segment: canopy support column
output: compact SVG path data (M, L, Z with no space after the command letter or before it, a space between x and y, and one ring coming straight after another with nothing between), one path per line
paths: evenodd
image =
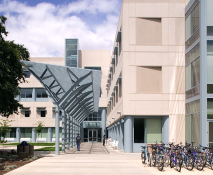
M62 152L65 152L65 112L62 108L61 112L62 110Z
M56 112L55 110L56 115L55 120L55 155L59 155L59 108L57 104L56 107Z
M69 138L70 136L69 137L70 131L70 125L69 127L70 123L69 117L70 118L69 114L65 115L67 116L67 150L69 150L69 144L70 140Z

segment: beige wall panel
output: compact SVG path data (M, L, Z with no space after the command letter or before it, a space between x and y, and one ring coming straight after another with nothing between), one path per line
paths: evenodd
M136 109L136 115L162 115L163 113L163 106L162 101L136 101L136 105L135 103Z
M177 101L170 101L169 104L169 114L179 114L179 102Z
M129 45L128 50L128 51L132 52L136 51L136 45Z
M134 7L138 4L130 3L128 4L129 10L129 16L131 17L135 17L135 13L136 9L135 8L137 7Z
M136 33L136 18L129 18L129 44L136 44L136 36L137 38Z
M180 93L184 94L185 92L185 67L176 67L175 74L176 78L175 76L175 79L176 93L180 94Z
M169 92L172 93L176 93L176 89L175 82L176 78L175 69L176 71L175 66L169 66L169 75L168 73L169 77Z
M168 115L169 113L169 101L162 101L163 105L163 113L164 115Z
M138 101L159 101L163 100L163 94L136 94L135 96L135 100Z
M129 27L128 29L129 23L129 16L128 9L128 5L127 3L123 3L122 6L124 8L121 8L123 16L122 19L123 23L122 24L122 47L123 51L128 51L129 49ZM116 44L116 43L117 42L113 43Z
M185 53L185 46L169 46L169 52L172 52L177 53L175 52L181 53Z
M106 107L107 105L107 98L105 97L101 97L99 100L99 107Z
M184 115L185 115L185 101L179 101L179 105L178 103L179 108L179 112L177 113Z
M182 53L169 53L169 65L172 66L185 66L185 53L184 52Z
M139 67L138 65L137 70L136 76L137 80L137 87L136 92L142 94L150 94L161 93L162 91L162 67Z
M135 101L136 99L136 94L129 94L129 98L131 101Z
M178 144L178 143L182 142L183 144L185 141L185 115L170 115L169 118L169 142L173 142L172 141Z
M170 94L169 96L170 100L177 100L184 101L185 99L185 93L183 94Z
M136 65L141 66L161 66L168 65L168 53L144 53L136 52Z
M102 67L101 66L102 74L102 78L108 78L109 68L109 66L106 67L106 66ZM109 62L109 61L108 60L108 62ZM107 64L106 63L106 65L107 65ZM105 83L106 85L106 82Z
M136 5L136 17L161 17L162 13L162 11L161 4L159 3L153 3L155 4L147 3L139 3L137 4Z
M135 54L136 56L135 52L129 52L129 65L135 65Z
M129 80L129 93L136 93L136 76L137 78L136 73L136 66L129 66L129 78L128 76Z
M93 50L88 50L86 51L82 51L82 68L86 66L94 66L98 65L101 66L101 61L102 63L101 56L101 51L95 51L95 55Z
M163 66L162 69L162 93L169 93L169 85L171 82L169 80L169 67L167 66Z
M162 17L168 17L169 15L169 4L167 3L161 3L162 12L161 16L162 14ZM159 1L158 0L158 2L159 2Z
M161 18L136 18L136 44L139 45L162 45L162 23Z
M102 75L101 83L101 87L105 87L106 87L106 85L108 77L105 76L104 78ZM102 88L102 90L105 90L105 88L104 89Z
M143 52L159 52L157 53L162 52L168 52L169 51L168 46L148 46L136 45L136 51ZM168 36L168 33L167 34Z
M185 17L185 4L183 3L169 3L169 16L172 17Z
M169 18L169 33L168 31L169 37L169 45L175 45L176 44L175 40L176 42L175 28L176 27L175 24L175 18Z
M176 37L175 35L176 39L176 45L178 46L180 45L185 46L185 38L184 40L185 36L185 18L175 18L175 27L176 25L175 31L176 35L175 33Z
M129 115L135 115L136 113L136 101L130 101L129 104Z
M168 46L169 44L169 34L168 36L169 30L169 18L162 18L162 45L164 45Z

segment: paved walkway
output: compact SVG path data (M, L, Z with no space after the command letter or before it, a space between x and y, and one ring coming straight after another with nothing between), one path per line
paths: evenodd
M58 174L89 175L155 175L159 174L168 175L181 175L173 169L168 168L163 172L158 172L157 168L147 167L141 164L140 155L139 153L124 153L118 150L115 150L108 146L103 147L101 143L82 143L81 147L81 151L76 151L76 147L70 150L66 150L66 152L62 153L58 156L51 154L45 155L49 157L45 157L37 160L22 167L7 173L7 175L54 175ZM209 169L205 168L202 172L195 170L191 172L183 168L181 174L188 175L192 174L194 175L207 174L212 175L213 171Z

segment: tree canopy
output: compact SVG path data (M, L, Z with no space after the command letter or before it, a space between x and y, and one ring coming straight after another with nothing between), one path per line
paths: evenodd
M6 41L5 38L8 34L6 30L5 23L7 19L6 17L2 16L0 16L0 115L4 117L8 117L10 115L14 113L18 114L18 108L22 108L22 105L14 98L19 95L19 86L18 88L19 83L25 82L25 74L22 68L22 64L19 60L29 60L29 53L28 51L23 45L15 44L14 41Z

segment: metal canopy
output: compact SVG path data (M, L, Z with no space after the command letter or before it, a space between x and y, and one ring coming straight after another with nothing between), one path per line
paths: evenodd
M98 112L99 100L100 89L102 72L98 70L85 69L63 66L27 61L21 61L25 67L27 69L34 75L43 86L46 92L53 103L56 107L56 151L56 155L60 154L59 153L59 110L63 110L62 121L62 133L65 125L63 119L63 117L65 122L65 112L67 116L68 114L68 118L72 118L79 128L80 123L87 117L87 115L93 112ZM65 147L62 141L62 151ZM65 138L61 139L65 141Z

